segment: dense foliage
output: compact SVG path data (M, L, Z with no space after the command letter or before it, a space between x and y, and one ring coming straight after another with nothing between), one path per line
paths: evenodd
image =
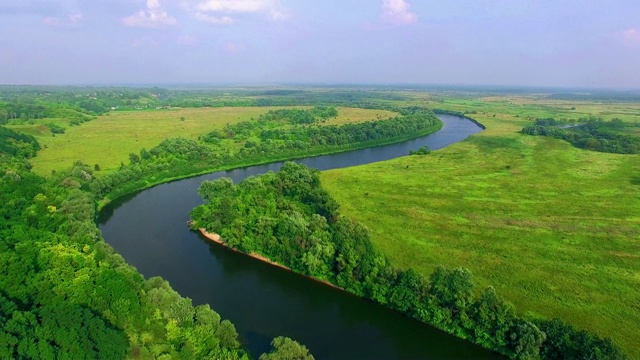
M223 167L231 168L246 165L347 150L392 142L429 133L438 130L442 123L430 111L419 108L399 109L402 114L392 119L337 125L321 125L322 121L338 114L334 107L317 106L308 110L288 109L271 111L255 119L227 125L222 131L215 130L201 137L200 141L178 138L166 140L156 147L150 150L143 149L139 154L130 154L129 165L122 164L119 171L101 177L92 183L91 189L98 198L108 197L112 198L163 180Z
M40 148L40 146L37 141L33 136L18 133L10 129L0 125L0 157L3 154L10 157L27 158L33 157Z
M259 360L314 360L314 357L311 355L306 347L286 337L277 337L272 342L272 351L266 354L262 354L259 358Z
M191 211L193 228L201 228L220 234L227 245L247 253L257 253L286 266L297 272L330 282L351 292L382 304L414 318L513 358L524 359L546 358L623 359L623 355L611 342L585 332L579 332L558 320L533 322L517 316L514 307L498 296L492 287L488 287L478 295L475 291L471 273L464 268L450 269L439 267L427 279L411 269L401 270L393 268L388 261L372 244L368 230L358 223L339 215L337 204L320 185L318 171L288 161L279 172L248 178L237 185L227 178L203 182L198 192L205 202Z
M333 105L348 105L353 107L380 108L379 101L402 100L407 98L390 91L373 93L369 91L362 91L351 89L329 91L270 89L196 89L133 88L111 87L65 87L43 86L0 86L0 124L19 123L30 120L53 118L69 119L74 126L80 122L92 119L94 115L104 114L111 110L140 110L175 107L187 107L192 108L211 107L246 106Z
M431 153L431 150L429 146L423 146L416 150L412 150L410 151L410 155L427 155Z
M11 149L37 149L37 144L31 137L18 136L0 127L3 135L0 156L0 286L0 359L121 359L126 357L140 359L249 359L240 346L235 328L206 305L193 306L190 299L181 297L160 277L146 280L103 241L94 221L96 204L93 194L88 191L95 180L90 167L77 162L69 172L59 173L47 180L30 173L22 152Z
M113 109L141 109L150 106L156 107L160 105L162 100L165 96L166 90L155 88L151 89L72 87L9 86L0 86L0 124L22 122L30 120L49 118L69 119L75 125L91 119L96 115L103 114Z
M545 119L537 119L535 124L523 128L521 132L525 134L532 135L546 136L565 140L577 147L585 149L603 152L627 154L636 154L640 153L640 137L623 133L626 128L639 125L632 124L628 124L619 119L614 119L610 121L605 121L596 118L580 119L571 122L550 118Z

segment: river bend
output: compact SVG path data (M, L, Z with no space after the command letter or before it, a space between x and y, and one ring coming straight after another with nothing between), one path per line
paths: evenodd
M278 170L284 162L269 164L218 172L163 184L142 191L105 207L99 220L99 226L106 241L130 264L136 267L145 277L160 276L169 281L172 287L182 295L193 299L194 305L207 303L224 318L234 323L245 346L254 357L269 350L271 339L280 335L290 337L306 345L317 359L500 359L497 355L381 306L304 277L267 264L212 243L187 227L190 210L202 202L196 191L202 181L230 176L237 183L250 176ZM438 115L444 124L441 130L429 135L401 143L297 160L300 163L323 170L366 164L407 155L410 151L426 145L435 150L464 139L482 130L477 124L465 118L449 115Z

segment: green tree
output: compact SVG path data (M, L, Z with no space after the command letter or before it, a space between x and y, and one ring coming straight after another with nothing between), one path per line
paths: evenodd
M272 350L268 353L263 354L258 358L261 360L313 360L314 358L306 347L287 337L277 337L271 342Z
M510 341L510 347L514 358L525 360L534 360L540 358L540 349L546 338L546 334L539 329L535 324L525 320L519 319L514 322L511 330Z

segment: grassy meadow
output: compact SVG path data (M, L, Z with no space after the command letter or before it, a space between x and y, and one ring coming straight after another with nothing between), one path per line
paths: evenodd
M36 136L43 148L35 158L31 160L34 172L41 175L48 175L53 170L58 170L70 167L74 161L79 160L91 165L98 164L102 172L117 170L121 162L127 163L129 153L138 153L142 148L151 149L165 139L177 137L195 138L215 129L221 129L227 124L248 120L276 108L272 107L227 107L225 108L183 108L136 111L114 111L78 126L69 126L68 121L61 119L49 119L37 120L32 124L11 126L13 129ZM392 117L397 114L389 111L352 108L338 108L338 116L322 124L340 124ZM53 136L45 124L51 122L66 128L65 133Z
M618 117L630 122L640 123L640 104L603 104L559 101L529 97L437 100L425 96L430 106L464 112L477 111L471 115L487 127L484 132L426 156L409 156L384 162L323 172L321 177L323 185L341 204L341 213L359 220L371 230L373 240L396 266L415 269L428 276L438 264L469 268L475 276L478 290L491 284L521 312L550 318L559 317L572 324L611 337L633 358L640 358L640 349L637 342L640 325L640 156L607 154L577 149L564 141L518 134L519 129L536 117L576 118L590 114L608 119Z

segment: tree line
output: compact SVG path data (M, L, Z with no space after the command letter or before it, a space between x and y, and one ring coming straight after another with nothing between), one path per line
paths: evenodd
M157 277L146 280L104 241L95 223L96 199L90 188L95 178L91 167L78 162L68 171L58 173L47 179L38 176L29 171L28 159L39 147L34 137L18 134L0 125L0 279L0 359L123 359L248 359L232 323L223 319L207 305L194 306L190 299L181 296L171 288L167 282ZM273 351L265 356L286 354L307 349L289 339L274 339Z
M80 122L91 120L95 116L107 113L114 108L121 109L132 109L145 107L149 105L155 107L163 105L167 90L156 88L111 88L89 87L60 87L38 86L0 86L0 125L12 121L22 121L49 118L63 118L75 122L71 125L76 125Z
M533 125L527 126L520 131L524 134L539 136L545 136L564 140L579 148L602 152L626 154L636 154L640 153L640 137L631 135L625 133L625 129L639 126L635 124L629 124L619 119L614 119L610 121L605 121L598 118L582 118L573 121L559 120L552 118L546 118L544 119L537 119Z
M337 202L321 187L318 171L288 161L278 172L248 178L236 185L228 178L203 182L198 191L205 203L191 210L192 227L218 233L227 245L246 253L257 253L288 267L297 272L330 282L357 295L387 306L409 316L514 359L626 359L610 339L603 339L589 332L578 330L560 320L530 319L518 316L513 305L502 299L492 286L476 293L472 275L467 269L438 267L428 278L411 269L401 270L392 266L384 255L373 246L368 229L353 220L340 215Z
M228 168L346 150L386 143L426 134L438 130L442 123L428 110L414 107L400 109L400 115L391 119L340 125L321 125L323 120L336 115L336 108L329 106L317 106L309 110L289 109L270 111L256 119L226 125L223 130L215 130L195 140L181 138L167 139L151 150L142 149L138 154L130 153L128 165L123 163L118 171L100 177L91 184L91 190L100 199L107 197L112 199L138 189L175 177L215 169Z

